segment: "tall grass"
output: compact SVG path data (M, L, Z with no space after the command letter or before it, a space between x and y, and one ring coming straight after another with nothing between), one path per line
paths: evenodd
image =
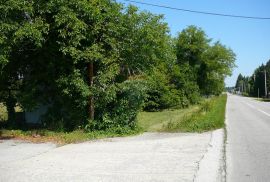
M139 113L138 118L138 124L140 128L142 128L143 131L150 132L160 132L164 130L163 126L169 124L167 123L172 123L176 122L186 116L192 115L192 113L197 112L198 112L199 108L198 105L193 105L195 106L190 106L189 108L179 109L170 109L157 112L143 112Z
M225 115L226 103L227 99L227 95L220 95L222 96L212 98L209 100L207 100L200 104L198 112L195 112L190 115L186 115L182 118L176 122L170 122L163 127L164 131L177 132L202 132L216 129L224 127Z

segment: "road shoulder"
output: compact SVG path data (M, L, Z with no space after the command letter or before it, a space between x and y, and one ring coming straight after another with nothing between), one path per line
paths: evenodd
M211 138L207 151L199 163L198 171L197 172L195 176L195 182L203 182L207 181L208 182L212 182L225 181L224 166L224 157L223 159L224 151L224 131L223 129L219 129L214 131L213 131L211 135Z

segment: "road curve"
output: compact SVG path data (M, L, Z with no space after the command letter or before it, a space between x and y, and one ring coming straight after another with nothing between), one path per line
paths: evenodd
M265 182L270 180L270 103L256 101L255 99L233 95L229 94L227 102L226 122L227 132L226 155L226 159L227 171L226 169L227 182Z

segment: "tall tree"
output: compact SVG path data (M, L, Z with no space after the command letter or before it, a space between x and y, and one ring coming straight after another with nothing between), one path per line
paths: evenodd
M61 125L65 128L72 129L79 125L83 125L88 118L92 121L93 125L100 125L104 128L114 125L127 125L134 122L141 100L141 93L144 89L137 77L151 70L164 56L163 46L167 46L168 36L168 29L166 24L162 22L162 17L145 12L140 12L134 7L123 9L122 5L110 0L72 0L68 1L62 0L52 0L48 1L38 0L31 1L9 0L1 3L0 8L3 13L0 16L1 20L0 55L1 75L10 80L22 80L16 97L25 110L31 110L44 104L49 107L44 124ZM129 108L133 109L130 117L123 111ZM0 87L7 87L3 83Z
M226 76L230 76L235 65L234 63L235 61L235 55L232 50L227 48L219 42L215 42L213 46L209 45L208 49L203 53L203 57L201 65L198 72L198 84L200 88L202 94L209 95L219 95L224 90L225 86L224 79L225 81Z
M224 87L224 80L226 76L230 75L234 67L235 55L232 50L226 47L219 42L215 42L212 46L211 43L211 39L209 39L203 30L194 26L189 26L180 33L176 45L176 49L177 61L180 67L184 65L188 65L190 70L189 81L194 82L199 86L200 93L204 95L209 95L213 94L218 95L223 91Z

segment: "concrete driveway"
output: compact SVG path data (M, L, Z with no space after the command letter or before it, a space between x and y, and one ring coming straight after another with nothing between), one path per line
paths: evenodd
M92 141L76 144L71 144L59 147L53 144L47 143L39 144L27 143L22 141L6 140L0 141L0 181L8 182L55 181L61 181L65 182L69 181L114 182L127 182L131 181L142 182L159 182L164 181L168 182L189 181L205 181L208 175L213 179L207 181L217 181L217 174L220 169L220 165L223 136L223 130L219 130L215 133L209 132L200 134L162 133L146 133L142 135L131 137L117 138ZM213 171L208 174L207 170Z

